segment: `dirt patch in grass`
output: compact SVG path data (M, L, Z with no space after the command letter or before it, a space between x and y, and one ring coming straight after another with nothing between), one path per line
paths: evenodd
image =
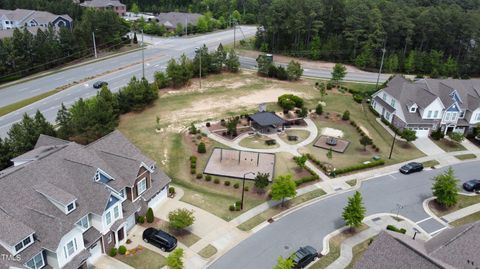
M169 226L169 222L161 219L155 218L153 223L149 223L145 222L145 223L141 225L147 228L152 227L163 230L164 231L175 236L179 242L180 242L188 247L189 247L199 241L201 238L193 233L187 229L180 229L180 230L172 228Z
M340 257L341 244L345 240L367 229L369 227L365 224L361 224L363 225L353 231L349 229L346 230L337 235L333 236L329 241L329 253L322 257L309 268L318 269L323 269L327 267Z
M471 196L463 195L459 195L457 204L451 207L447 208L446 208L439 204L434 200L430 201L428 205L429 205L430 210L436 215L440 217L461 209L462 209L475 204L480 203L480 195Z
M285 202L284 208L279 205L272 207L261 213L255 216L243 223L238 226L239 230L248 231L260 224L288 209L295 206L315 198L322 196L326 194L322 189L318 189L308 193L303 194Z
M207 259L216 254L217 253L217 249L213 246L210 244L208 245L198 252L198 254L202 257Z
M124 263L129 265L134 268L138 269L142 269L161 268L165 265L166 258L158 253L143 247L139 246L135 252L128 255L118 255L114 257Z

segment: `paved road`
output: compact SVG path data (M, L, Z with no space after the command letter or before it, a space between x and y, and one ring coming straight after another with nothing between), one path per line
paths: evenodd
M280 255L286 257L301 246L310 245L321 251L323 247L323 238L328 234L344 226L341 216L348 197L352 195L353 191L330 197L293 212L257 232L231 250L209 267L213 269L221 269L226 268L233 269L254 268L263 269L272 268ZM434 234L446 226L430 217L423 209L422 202L431 196L432 177L445 169L438 169L405 176L397 173L365 181L360 189L363 196L368 215L380 213L397 213L397 204L403 206L399 213L417 223L429 234ZM454 166L457 175L463 182L478 175L478 166L480 161L459 164Z

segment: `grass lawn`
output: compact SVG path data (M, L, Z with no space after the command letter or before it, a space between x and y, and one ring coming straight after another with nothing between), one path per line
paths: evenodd
M433 167L440 164L439 163L437 160L428 160L430 161L426 161L422 163L424 167Z
M480 203L480 195L471 196L463 195L459 195L458 197L458 201L456 205L446 209L441 206L434 200L433 200L429 202L429 206L430 210L438 216L440 217L448 214L460 209L462 209L475 204Z
M217 253L217 249L213 246L209 244L210 245L208 245L198 252L198 254L202 257L207 259L211 257L212 256Z
M466 150L466 148L462 145L459 143L443 138L439 140L436 140L432 139L433 142L443 150L447 152L462 151Z
M350 263L345 269L351 269L356 263L363 255L364 253L368 248L370 244L375 237L372 237L356 245L352 248L352 259Z
M246 137L242 139L239 143L240 146L253 149L266 149L277 148L280 146L277 144L272 145L268 145L264 142L271 139L266 136L260 135L255 135L247 137Z
M456 155L455 157L460 160L466 160L478 158L477 157L475 154L463 154L461 155Z
M314 269L323 269L327 267L340 257L341 243L345 240L362 231L367 229L369 227L363 223L362 226L356 229L354 233L352 233L348 230L344 231L337 235L330 238L329 243L329 253L322 257L309 268Z
M467 224L475 222L480 220L480 212L477 212L459 219L454 221L450 223L449 224L455 227L461 226Z
M346 181L347 184L353 187L356 186L357 182L357 179L354 179Z
M165 264L166 258L159 254L146 248L143 248L135 253L127 256L123 255L117 255L115 258L137 269L151 269L156 268L161 269Z
M285 142L289 144L297 144L303 141L309 137L310 133L309 131L305 130L293 130L287 129L284 134L279 135L281 139ZM288 136L297 136L299 140L295 141L290 141L288 140Z
M238 226L239 230L248 231L278 214L287 209L310 200L321 196L327 194L321 189L319 189L296 197L286 202L286 206L283 208L279 205L271 208L255 216L243 223Z

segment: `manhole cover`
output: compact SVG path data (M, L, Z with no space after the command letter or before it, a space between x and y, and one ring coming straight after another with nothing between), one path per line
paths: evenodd
M291 247L288 246L284 246L284 249L287 250Z

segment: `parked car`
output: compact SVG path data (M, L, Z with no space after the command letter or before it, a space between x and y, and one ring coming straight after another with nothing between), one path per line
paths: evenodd
M424 168L422 163L415 162L411 162L403 166L399 169L400 172L404 174L408 174L416 172L419 172L423 170L423 168Z
M98 89L104 86L105 84L105 86L109 84L108 83L104 81L96 81L93 85L94 88L97 89Z
M463 188L467 191L471 192L475 192L480 191L480 180L475 179L467 181L463 184Z
M303 246L305 247L300 247L293 255L292 253L292 258L294 263L294 267L293 268L297 269L304 268L312 262L318 257L318 253L317 250L310 246Z
M163 251L169 252L175 249L177 245L177 239L173 236L161 230L153 228L147 228L143 233L142 237L145 242L153 245L159 248Z

